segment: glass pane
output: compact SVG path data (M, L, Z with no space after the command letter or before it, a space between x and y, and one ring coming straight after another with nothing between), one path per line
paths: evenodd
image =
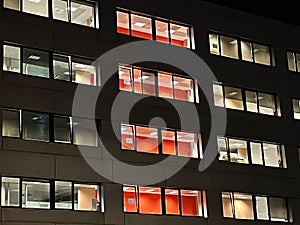
M201 191L189 190L180 190L181 198L181 211L183 216L203 216L202 213Z
M23 0L23 12L25 12L41 16L48 17L48 0Z
M230 137L229 142L230 160L230 162L232 162L248 164L248 158L247 147L247 143L246 141L235 139L231 139Z
M4 7L7 8L20 11L20 0L4 0Z
M223 217L229 218L233 218L233 198L232 193L222 193L222 203L223 213Z
M286 204L286 200L282 198L276 198L270 197L269 200L270 213L271 221L275 221L288 222L287 211Z
M62 117L54 116L54 141L56 142L67 143L71 143L71 132L70 119L67 117Z
M300 54L298 53L294 54L296 55L296 62L297 72L300 72Z
M158 75L158 85L159 97L171 98L172 100L173 96L173 89L172 74L165 73L159 72Z
M156 128L152 128L139 126L136 126L136 138L137 150L138 152L142 152L149 153L158 154L158 133Z
M169 43L169 36L168 23L166 22L164 22L156 20L155 22L156 34L156 41L164 43Z
M19 206L20 202L20 180L19 178L3 177L2 176L1 182L2 180L2 185L1 190L2 188L1 195L1 206Z
M257 97L256 92L246 91L246 103L247 111L250 112L256 112L256 113L258 112L257 101Z
M134 14L131 14L131 35L137 37L141 38L146 39L152 40L152 28L151 19L143 16L139 16Z
M171 44L183 47L190 48L190 30L188 27L175 24L172 24L171 22L170 26L171 42Z
M238 59L238 44L237 39L232 38L230 37L220 36L221 50L221 55L224 56L232 58Z
M288 68L291 72L292 71L296 72L295 55L295 54L291 52L287 52L287 54Z
M219 55L220 54L219 43L219 36L215 34L209 34L209 39L210 49L210 53L213 54Z
M55 208L58 209L72 209L72 184L71 182L55 181Z
M223 92L222 86L220 85L218 85L214 84L213 87L214 98L214 102L215 106L217 106L224 107Z
M90 27L95 27L95 23L94 18L95 18L94 13L94 5L92 4L71 1L71 9L70 7L71 15L71 22L77 24L78 24Z
M252 51L252 47L251 43L243 41L241 41L241 46L242 60L249 61L249 62L253 62Z
M96 85L95 68L93 65L91 65L92 62L88 60L78 59L73 58L72 61L72 78L73 82L94 86Z
M198 150L197 139L197 135L193 133L181 132L177 132L177 144L178 156L197 158L198 158Z
M272 115L277 115L277 111L275 105L275 99L274 95L262 93L258 93L259 107L259 113L263 114Z
M242 90L238 88L230 87L225 86L224 88L225 96L225 102L226 108L232 109L243 110L244 110L243 102L242 97Z
M29 75L41 77L49 78L49 53L37 50L30 49L24 48L23 51L23 73Z
M130 125L126 125L122 124L121 127L121 142L122 140L121 147L122 149L133 150L135 149L134 142L134 126Z
M203 205L203 209L204 213L203 214L204 218L208 218L207 202L206 193L206 191L202 191L202 197Z
M23 111L23 139L28 140L49 141L49 115L45 114Z
M238 219L249 219L253 220L254 218L253 206L252 197L251 195L234 193L234 202L235 218Z
M152 187L144 187L140 186L139 189L139 211L140 213L149 214L162 214L162 209L161 194L161 190L160 188Z
M70 66L69 62L69 58L68 56L53 54L53 71L54 79L57 79L62 80L71 81Z
M117 32L123 34L130 35L129 24L129 14L127 13L125 13L117 11Z
M72 125L73 123L73 143L77 145L93 146L97 146L97 131L94 129L96 125L94 120L79 118L73 118Z
M300 119L300 100L294 99L292 101L293 105L294 119Z
M4 54L3 63L3 69L4 71L8 71L20 73L21 66L20 63L20 48L6 45L4 45L3 48L3 56Z
M119 66L118 74L119 76L119 88L120 90L129 91L133 91L132 80L132 71L131 67Z
M99 189L98 185L78 184L74 184L74 208L75 210L94 211L100 211L100 202Z
M46 181L25 180L23 180L22 183L22 207L25 208L39 208L50 209L50 182Z
M165 189L165 200L166 214L178 215L180 214L179 205L179 190L169 189Z
M261 220L269 220L268 207L267 197L255 197L256 199L256 204L257 218Z
M16 137L20 137L20 112L18 111L6 110L2 110L2 136Z
M52 0L52 6L53 14L53 18L56 19L64 21L68 21L68 16L67 5L67 1L65 0Z
M124 208L124 212L137 212L138 210L138 202L137 198L136 187L134 186L123 186L123 198Z
M226 138L218 137L217 140L218 148L219 156L219 160L226 161L230 160L228 158L227 147L226 140L227 140Z
M173 78L174 80L173 84L174 86L174 99L181 100L185 101L194 102L194 97L193 80L191 79L179 77L174 76Z
M282 167L282 162L281 158L280 147L279 145L263 143L264 156L265 164L266 166L277 167Z
M251 154L252 164L264 165L263 164L262 147L261 143L251 142L250 141Z
M134 69L134 92L137 93L142 93L142 83L141 74L141 70L139 69Z
M268 46L261 45L259 44L255 44L254 42L253 46L254 58L255 63L258 63L266 65L271 65L271 63L270 50Z
M175 135L175 133L174 131L170 131L162 130L162 150L163 154L174 155L176 155Z
M143 89L143 94L151 95L155 96L155 77L154 73L146 72L142 71L142 75Z

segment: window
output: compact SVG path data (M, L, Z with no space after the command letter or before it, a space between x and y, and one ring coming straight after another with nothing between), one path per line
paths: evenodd
M277 221L284 222L288 222L287 207L286 200L282 198L278 198L270 197L269 200L270 209L270 213L271 221Z
M20 190L19 192L20 184L20 179L18 178L2 177L1 182L2 182L2 186L1 191L2 192L1 197L1 206L19 206L20 196Z
M68 7L68 0L52 0L53 18L54 19L61 20L67 22L69 21L68 14L69 16Z
M296 99L292 99L293 108L294 118L295 119L300 119L300 100Z
M55 116L54 117L54 142L67 143L71 143L71 134L70 119L69 117Z
M4 7L7 8L20 11L20 0L4 0Z
M173 45L195 49L194 44L192 27L188 25L184 25L176 22L160 18L156 18L151 16L146 15L128 11L128 10L121 9L116 11L117 21L117 32L121 34L129 35L140 38L151 40L153 39L159 42L165 43L169 43ZM155 36L153 35L154 33L155 30Z
M256 202L257 219L262 220L269 220L268 207L268 202L267 197L256 196L255 198Z
M73 130L73 140L74 144L78 145L93 146L97 146L97 134L93 128L94 126L95 128L95 121L90 119L78 118L73 118L72 122Z
M214 102L215 106L224 107L231 109L241 110L251 112L268 115L275 116L281 116L279 101L274 94L265 93L256 91L245 90L240 88L228 86L217 84L213 84Z
M94 66L91 65L92 62L90 61L77 58L72 58L72 74L73 82L95 86L96 84L95 70Z
M49 141L49 115L40 113L31 112L27 111L23 111L22 117L23 123L23 129L22 131L23 135L23 139L28 140Z
M95 28L95 3L88 3L84 2L76 1L71 0L71 7L68 8L68 9L71 13L68 14L71 15L71 20L69 17L69 21L72 23L81 25Z
M291 71L298 72L300 72L300 54L295 52L292 52L288 51L287 54L288 69Z
M101 206L100 203L100 186L95 184L75 183L70 181L52 180L33 179L25 178L2 177L1 180L2 184L1 191L1 206L19 207L26 208L51 209L67 209L71 210L94 211L100 211ZM22 199L22 203L20 206L20 197Z
M22 182L22 207L25 208L39 208L50 209L50 183L49 181L39 180L31 180L23 179Z
M207 218L206 192L204 191L168 188L149 187L139 186L134 186L124 185L123 188L124 208L124 212L136 212L144 214L163 214L162 205L162 200L164 201L165 213L171 215L194 216L204 217Z
M271 55L271 49L268 45L254 43L250 41L239 40L238 38L222 35L211 33L209 35L209 39L210 53L213 54L231 58L236 59L240 59L244 61L271 66L272 62Z
M23 12L29 13L41 16L48 17L48 0L22 0L23 4L22 6Z
M72 209L72 184L71 182L61 181L55 181L55 208L58 209Z
M37 50L29 49L24 47L23 52L23 73L27 75L49 78L49 53Z
M20 137L20 125L19 127L20 119L20 111L16 110L7 110L3 109L2 112L2 136L13 137Z
M20 60L21 56L20 48L18 47L11 46L7 45L3 45L3 70L6 71L15 72L20 73L21 69L21 64L20 66L21 58Z
M62 55L57 54L53 54L53 75L54 79L64 80L67 81L71 81L70 66L70 57Z
M262 142L260 141L251 141L225 137L218 137L217 140L219 155L219 161L226 161L238 163L260 165L270 167L287 168L286 161L284 146L282 145Z
M119 69L118 73L119 77L119 88L120 90L138 93L166 98L199 103L198 83L194 79L181 76L174 74L161 71L155 71L138 67L133 67L129 65L119 65Z
M135 150L139 152L150 153L155 154L159 154L177 155L183 157L202 158L202 150L201 135L199 134L187 132L177 131L170 129L159 129L151 127L129 125L127 124L121 124L121 148L127 150ZM161 145L158 145L158 140L162 140Z

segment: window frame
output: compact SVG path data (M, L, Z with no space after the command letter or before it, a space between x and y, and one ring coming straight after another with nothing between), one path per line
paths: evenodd
M117 34L130 36L138 39L139 37L132 36L131 17L132 14L149 18L151 21L152 26L151 33L152 40L156 41L156 21L163 22L168 24L168 36L169 40L168 44L174 45L171 41L171 36L170 25L172 24L185 27L188 28L188 37L189 43L187 47L181 46L179 47L189 48L187 49L195 50L195 44L193 26L191 25L176 21L159 17L158 16L154 16L132 10L127 9L119 7L116 7L115 11L116 19L115 23L117 29L117 12L120 12L128 14L129 21L129 25L128 27L129 31L129 35L120 33L118 33L116 28L116 31ZM143 39L144 38L140 38L141 39ZM162 43L164 42L159 42Z

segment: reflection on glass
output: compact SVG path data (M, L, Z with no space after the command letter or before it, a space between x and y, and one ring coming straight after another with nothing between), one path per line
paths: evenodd
M209 34L209 39L210 49L210 53L213 54L219 55L220 54L219 43L219 36L216 34Z
M66 143L71 143L71 131L70 120L68 117L64 117L54 116L54 140L55 142Z
M50 209L50 183L49 181L29 180L23 180L22 183L22 207L25 208L39 208Z
M95 122L95 121L90 119L76 118L75 116L72 120L73 130L73 143L77 145L93 146L97 146L97 132L94 128L96 127Z
M129 15L128 13L124 13L119 11L117 11L117 32L123 34L130 35L129 24Z
M130 67L120 66L119 67L118 73L119 77L119 89L125 91L130 91L130 93L133 89L132 82L132 69Z
M170 30L171 40L171 44L183 47L185 47L189 48L190 46L190 40L189 36L190 36L189 32L190 32L189 28L181 25L175 24L170 23Z
M151 19L143 16L139 16L134 14L131 14L131 35L137 37L141 38L146 39L152 40L152 28Z
M53 14L53 18L56 19L68 22L68 18L67 1L65 0L52 0L52 6Z
M58 209L72 209L72 183L70 182L59 181L55 181L55 208Z
M141 75L143 90L143 94L146 94L155 96L155 75L154 73L146 72L142 71L142 77Z
M230 138L229 141L230 160L230 162L243 163L248 164L248 159L247 146L247 142L242 140L234 139Z
M20 137L20 128L19 124L20 122L20 113L19 111L7 110L2 110L2 136L15 137Z
M156 35L156 41L164 43L168 43L170 42L169 39L169 35L168 24L167 22L163 22L158 20L155 21Z
M23 52L23 73L29 75L41 77L49 78L49 53L37 50L29 49L24 47Z
M71 80L69 57L67 56L55 54L53 54L53 71L54 79L64 80L69 81Z
M100 203L99 188L97 185L79 184L74 184L74 208L75 210L94 211L100 211Z
M41 16L48 17L48 0L23 0L23 12L25 12Z
M143 93L142 88L142 83L141 70L139 69L135 69L133 70L134 72L134 92L137 93Z
M4 8L7 8L20 11L20 0L4 0Z
M49 115L45 114L23 111L23 139L28 140L49 141Z
M71 22L77 24L86 26L91 27L95 27L94 14L94 6L95 5L86 3L75 1L71 1L71 8L69 9L71 12Z
M162 130L162 150L163 154L174 155L176 155L175 135L175 132L173 131Z
M19 178L3 177L1 179L2 185L1 190L1 206L19 206L20 204L20 180Z
M20 58L21 56L20 49L21 48L7 45L4 45L3 48L3 69L4 71L8 71L20 73L21 66L20 63Z
M244 110L243 102L242 97L242 90L238 88L230 87L226 86L224 87L225 97L225 102L226 108L241 110Z
M238 59L238 44L237 39L229 37L221 36L220 35L221 51L221 55L224 56L236 59Z

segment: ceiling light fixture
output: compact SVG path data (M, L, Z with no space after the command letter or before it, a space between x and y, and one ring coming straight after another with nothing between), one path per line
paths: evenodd
M234 41L230 41L230 44L234 44L233 45L237 44L237 40L232 40Z
M42 2L40 1L42 0L29 0L29 2L38 3Z
M134 25L134 26L139 27L144 27L145 25L145 23L140 22L136 22Z
M31 55L27 58L34 60L40 60L41 58L41 56L33 55Z
M64 10L74 12L79 8L73 7L68 7Z
M229 93L228 92L228 96L233 96L238 94L238 92L234 91Z
M171 35L172 34L176 31L172 29L170 29L170 30ZM167 29L163 32L168 33L169 31L168 29Z

